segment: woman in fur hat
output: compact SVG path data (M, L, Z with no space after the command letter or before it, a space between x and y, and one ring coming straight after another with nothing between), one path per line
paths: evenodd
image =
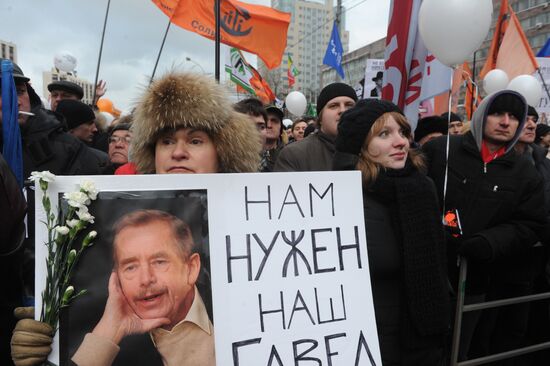
M147 174L196 173L221 173L254 172L258 170L261 147L260 135L247 116L234 111L231 104L224 91L214 80L205 76L189 73L171 72L151 84L140 100L134 113L133 136L130 148L130 159L135 166L135 170L122 167L118 174L138 173Z
M374 304L379 341L383 365L444 365L445 336L449 328L449 303L447 287L444 234L434 184L422 172L424 165L423 160L419 153L410 149L411 128L401 110L391 102L374 99L364 99L342 115L338 128L334 165L336 169L360 170L363 178L364 208L367 232L367 242Z

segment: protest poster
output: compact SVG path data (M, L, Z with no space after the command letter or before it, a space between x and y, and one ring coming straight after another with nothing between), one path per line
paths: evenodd
M119 218L138 210L161 210L175 216L188 224L201 259L201 273L196 285L215 330L216 365L286 365L309 361L325 365L381 365L372 300L363 213L359 172L302 173L186 175L110 176L85 177L94 181L99 192L98 199L90 205L90 213L96 217L91 229L99 232L94 244L84 253L73 278L76 292L85 287L89 292L75 300L61 315L60 326L49 360L57 365L67 365L86 333L91 332L105 309L108 279L113 267L113 225ZM119 345L120 351L114 363L118 365L143 364L162 365L162 359L148 334L125 337ZM46 230L40 222L45 212L37 203L36 238L36 282L37 310L41 305L40 292L44 285L46 268L44 246ZM52 202L59 203L60 193L73 191L84 177L56 177L48 192Z
M367 59L367 64L365 70L365 79L363 93L363 98L381 98L381 93L378 91L381 91L383 75L385 70L384 59ZM379 87L377 90L377 79L379 83Z
M538 123L546 124L550 124L550 97L548 93L550 90L550 58L546 57L536 57L537 61L539 65L540 75L538 71L537 71L532 75L536 78L541 82L542 93L540 101L538 105L534 106L539 114L539 119ZM546 88L542 82L543 79L547 87Z

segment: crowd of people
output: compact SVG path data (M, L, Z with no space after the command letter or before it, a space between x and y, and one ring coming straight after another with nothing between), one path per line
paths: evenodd
M252 97L232 104L224 90L207 76L173 71L153 81L140 98L131 114L115 120L105 129L96 110L82 102L82 88L67 81L50 83L50 109L44 106L21 69L15 64L13 76L17 91L24 171L25 178L33 171L49 171L57 175L99 175L274 172L359 170L362 176L363 204L374 308L383 365L445 365L449 364L454 311L458 287L458 272L461 258L469 263L465 301L469 304L525 295L548 290L547 274L550 202L550 126L537 124L538 114L519 92L505 90L486 96L469 121L454 113L420 118L414 131L399 107L390 102L374 98L358 100L355 90L344 82L326 85L317 96L317 117L298 117L286 129L283 110ZM34 320L29 300L34 291L34 239L33 194L24 196L6 162L0 158L0 268L6 280L1 303L0 364L40 365L51 351L51 329ZM125 284L118 266L110 278L108 299L102 320L87 336L71 360L78 365L110 365L116 360L120 341L129 334L150 332L164 365L215 365L211 323L191 320L193 325L177 332L193 331L194 326L205 330L202 343L193 345L197 352L186 352L181 342L161 331L175 331L195 303L193 290L183 299L177 297L164 311L151 318L122 294ZM464 314L461 327L459 361L484 356L548 340L550 326L548 305L526 303ZM136 230L174 220L152 212L125 224ZM541 353L500 362L507 365L543 365ZM186 246L181 266L193 267L196 260ZM121 227L116 235L131 232ZM119 239L115 255L123 247Z

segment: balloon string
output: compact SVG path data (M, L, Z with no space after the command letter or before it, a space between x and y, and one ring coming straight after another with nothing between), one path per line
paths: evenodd
M450 134L448 130L446 140L446 149L445 166L445 170L443 192L442 219L444 226L446 223L445 218L446 202L446 198L448 179L448 166L449 156ZM450 83L448 105L448 127L450 127L451 118L452 96L453 83L455 67L451 73L450 79Z

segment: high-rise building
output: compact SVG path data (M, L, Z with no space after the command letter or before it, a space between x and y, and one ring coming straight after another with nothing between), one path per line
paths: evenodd
M320 82L321 78L321 67L331 34L333 24L338 9L333 4L333 0L308 1L304 0L271 0L271 7L292 14L287 36L287 45L280 67L269 71L263 63L259 60L259 71L266 79L278 97L282 97L292 90L299 90L305 95L309 101L314 101L321 88ZM289 88L287 75L288 65L288 54L292 57L293 64L300 73L296 76L296 81L292 88ZM349 32L340 30L340 36L345 53L349 50ZM342 7L339 29L345 29L345 11Z
M17 49L15 44L7 41L0 40L0 58L7 59L11 60L12 62L17 63Z
M48 97L49 93L47 86L54 81L69 81L77 84L83 88L84 94L82 101L83 102L90 105L92 104L94 91L94 87L93 83L81 78L77 77L76 74L64 72L59 70L54 67L49 71L43 71L43 95Z

